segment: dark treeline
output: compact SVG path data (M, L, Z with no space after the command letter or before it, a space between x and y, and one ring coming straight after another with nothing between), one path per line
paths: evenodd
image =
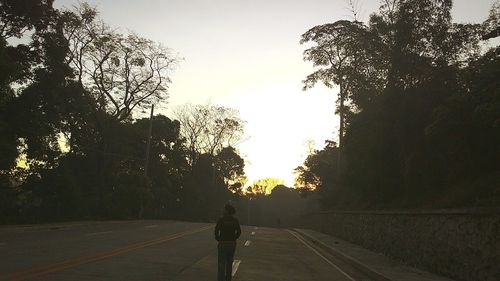
M318 211L319 210L318 201L316 196L308 196L309 194L303 194L307 191L287 187L283 185L278 185L272 189L272 191L268 196L256 195L250 200L249 209L251 217L250 220L250 224L255 225L259 225L279 227L295 227L300 226L298 219L305 214Z
M244 123L235 110L213 105L185 105L176 109L172 118L161 115L145 118L153 105L160 107L167 98L171 72L180 60L169 48L133 33L120 33L105 24L93 7L83 4L70 10L54 10L51 0L0 0L0 223L35 222L77 219L167 218L209 220L217 217L224 202L233 199L241 220L252 224L289 225L296 216L316 209L317 198L327 209L424 208L497 206L500 202L500 47L486 48L485 43L499 27L500 4L494 4L487 20L480 24L453 24L450 15L452 0L385 0L378 13L372 15L368 23L359 22L356 18L317 26L303 34L301 42L308 45L303 57L318 68L304 80L304 88L309 88L320 82L339 91L337 110L341 118L339 143L328 141L325 148L310 155L302 166L296 168L298 191L276 186L269 195L271 181L254 182L245 200L241 200L244 162L234 147L241 138ZM146 149L151 131L150 150L146 161Z
M187 219L213 219L218 216L223 203L240 194L244 162L232 145L241 136L243 124L234 110L210 105L186 106L178 110L178 121L159 114L149 119L144 117L153 104L160 105L167 98L170 72L179 60L168 48L135 34L120 34L100 20L95 9L85 4L70 10L55 10L51 0L1 0L0 8L0 223L37 222L76 219L178 218ZM146 146L151 127L150 150L146 174Z
M491 9L489 18L481 24L465 24L453 23L450 14L452 0L396 0L382 2L379 12L371 15L368 23L351 20L342 20L314 27L302 35L302 40L308 47L304 54L305 61L312 61L317 68L304 82L306 89L320 82L330 87L339 86L338 112L341 116L340 143L328 142L325 148L310 155L302 166L297 168L299 185L306 189L315 187L324 207L342 209L414 208L476 207L499 206L500 199L500 47L485 48L486 38L500 26L500 3L496 2Z
M278 227L296 227L300 225L300 219L303 215L320 210L318 196L309 190L301 188L293 188L285 186L283 180L272 178L264 178L255 181L246 188L244 200L235 200L233 203L239 211L239 219L243 224Z

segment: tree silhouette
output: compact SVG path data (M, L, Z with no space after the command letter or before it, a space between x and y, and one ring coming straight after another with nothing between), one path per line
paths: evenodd
M134 34L123 35L111 29L97 17L97 10L84 3L71 11L52 9L52 1L6 1L0 3L0 162L0 223L38 222L73 219L140 218L157 218L210 219L219 215L220 204L241 194L244 161L230 145L243 133L243 123L234 111L223 107L212 106L213 111L207 127L203 127L203 151L195 151L196 155L191 154L181 133L181 123L161 115L148 119L137 119L139 110L151 103L161 102L166 99L170 73L178 58L161 45ZM144 152L150 123L152 127L148 177L144 175ZM31 34L22 43L11 45L10 37L20 37ZM188 159L203 159L195 164Z
M184 104L176 108L174 114L181 124L181 135L186 139L186 146L189 152L191 164L197 162L197 156L206 153L213 156L221 152L224 147L233 147L242 139L244 122L239 116L239 112L237 110L221 106L217 106L209 104L201 105Z
M157 103L166 99L168 95L168 85L171 81L169 77L171 71L179 60L171 51L160 44L131 33L127 35L120 34L110 28L98 18L98 12L87 4L82 4L71 11L65 11L63 15L64 27L63 32L69 44L69 51L66 60L74 69L78 80L95 100L101 110L104 110L114 117L121 121L130 117L134 109L143 107L152 103Z
M320 68L304 79L304 90L313 87L316 83L321 82L331 88L337 85L339 87L338 112L340 116L339 147L343 147L343 139L345 131L347 110L346 103L351 100L355 101L358 106L362 108L365 104L362 100L368 97L360 98L362 93L366 97L366 92L370 92L370 88L381 86L379 81L385 78L384 66L380 67L385 57L383 43L375 36L361 22L341 20L334 23L317 26L312 28L302 35L301 45L311 42L315 44L304 51L304 60L313 62L313 65ZM341 152L338 156L339 168L341 161Z
M314 27L302 35L302 42L314 44L305 51L305 59L312 61L319 69L304 80L306 89L321 81L330 87L339 85L340 115L345 117L345 129L341 124L339 148L325 148L310 155L302 166L297 168L299 187L316 186L324 207L363 208L399 208L418 207L433 203L440 206L479 204L479 198L488 205L496 201L483 199L494 193L490 188L473 191L479 179L495 180L493 169L498 166L498 161L490 157L489 151L499 149L490 140L497 140L497 135L492 130L495 118L490 113L498 111L495 93L496 82L489 79L494 75L493 66L498 64L494 54L498 54L498 47L484 53L480 39L486 26L496 18L498 8L494 5L487 21L482 24L457 24L452 22L450 14L452 1L425 0L383 1L378 13L371 15L368 24L343 20ZM338 164L333 164L335 156ZM348 107L341 104L347 101ZM339 154L344 160L340 163Z
M244 171L244 161L232 146L224 147L215 157L215 162L214 164L220 176L223 177L225 185L233 192L237 194L241 194L243 186L245 183L246 179Z

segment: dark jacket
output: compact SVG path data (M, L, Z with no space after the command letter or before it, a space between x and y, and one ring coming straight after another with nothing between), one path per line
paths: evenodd
M220 242L233 242L240 237L241 233L241 229L238 220L232 216L226 215L219 219L216 225L215 230L215 239Z

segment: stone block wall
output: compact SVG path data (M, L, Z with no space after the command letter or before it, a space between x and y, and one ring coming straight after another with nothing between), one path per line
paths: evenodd
M305 215L301 220L301 226L330 234L393 258L400 260L407 264L458 280L471 281L500 281L500 209L490 210L444 210L422 211L390 211L352 212L342 211L317 213Z

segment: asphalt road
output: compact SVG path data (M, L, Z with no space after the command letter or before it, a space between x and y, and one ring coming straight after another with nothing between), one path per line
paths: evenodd
M18 227L0 227L0 280L132 280L205 281L216 280L216 268L217 264L216 243L213 237L213 224L192 223L169 221L123 221L121 222L88 222ZM286 229L244 227L237 247L233 272L235 281L331 281L364 281L369 280L331 256L297 233Z

